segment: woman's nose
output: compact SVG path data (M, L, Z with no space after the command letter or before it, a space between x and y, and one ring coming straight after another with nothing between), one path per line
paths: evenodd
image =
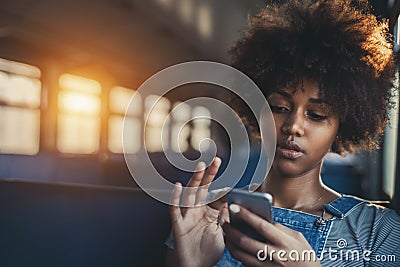
M294 135L299 137L304 135L304 115L299 112L292 111L288 116L285 121L281 128L282 132L288 135Z

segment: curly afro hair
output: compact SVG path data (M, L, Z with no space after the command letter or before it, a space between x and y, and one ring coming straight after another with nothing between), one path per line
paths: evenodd
M260 87L266 97L276 90L297 85L305 76L319 83L320 93L328 102L333 112L339 116L340 124L337 138L331 148L332 152L341 154L346 151L353 152L357 149L371 150L378 147L380 138L388 121L388 110L392 104L390 100L393 86L394 62L387 21L379 21L370 12L366 1L334 0L288 0L284 4L268 6L257 15L250 19L249 28L242 38L236 42L230 51L232 58L232 65L246 74ZM255 123L254 120L248 119L246 123ZM258 128L254 125L249 125L253 130Z

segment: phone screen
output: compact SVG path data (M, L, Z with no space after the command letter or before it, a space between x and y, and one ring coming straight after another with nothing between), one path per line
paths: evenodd
M272 223L272 196L267 193L255 192L251 192L241 189L233 189L228 195L228 205L234 203L244 207L254 213L266 220ZM265 238L254 229L245 222L230 212L230 224L246 235L261 242L266 242Z

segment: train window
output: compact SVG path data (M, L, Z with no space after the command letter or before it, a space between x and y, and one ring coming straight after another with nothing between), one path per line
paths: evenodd
M172 117L173 123L171 129L171 149L175 152L185 152L189 147L190 125L189 127L188 121L191 116L191 107L183 102L174 102L173 109L177 110L172 112Z
M399 109L399 94L398 90L394 89L392 98L393 108L389 111L390 121L390 125L386 127L385 134L384 142L383 159L383 169L383 190L392 200L395 196L396 180L396 167L398 152L397 150L398 146L398 139ZM394 51L399 51L400 47L400 39L399 20L398 16L394 30ZM395 88L399 88L399 72L397 71L394 82Z
M175 152L186 152L191 145L195 150L199 150L200 140L210 137L210 119L205 119L210 117L208 109L201 107L196 107L192 109L189 105L178 101L172 105L169 99L155 95L149 95L144 100L144 113L142 104L143 100L140 94L134 90L121 87L115 87L110 90L110 111L108 135L108 149L113 153L123 153L122 135L123 127L124 122L128 134L131 138L125 139L125 152L134 153L141 149L141 140L142 130L144 126L145 149L149 152L160 152L167 149L170 149ZM198 116L202 117L191 121L191 116ZM178 109L171 113L171 106ZM204 149L206 149L207 143L202 143ZM129 104L131 99L133 101L127 110ZM134 98L131 97L135 94Z
M390 124L387 128L385 132L384 146L383 155L383 189L386 194L392 199L394 195L395 185L395 177L397 150L398 121L399 103L398 97L398 93L399 92L395 91L393 101L395 105L394 109L391 110L390 114ZM398 82L398 79L395 80Z
M100 120L101 102L100 98L101 90L101 86L97 81L69 74L63 74L59 80L60 90L58 96L58 105L59 111L57 119L57 147L60 152L65 153L91 154L97 152L99 148L100 132Z
M145 141L146 147L145 149L149 152L159 152L164 150L169 149L169 129L170 125L165 122L170 110L171 106L171 102L167 98L154 95L148 95L145 100L145 111L144 115L145 125Z
M398 139L399 107L399 94L398 90L394 89L392 98L393 108L389 111L390 121L390 125L386 128L385 132L383 156L383 190L392 200L395 194L396 172L396 166L398 151L397 152L398 144L397 145ZM394 30L395 44L395 49L399 49L399 21L398 19ZM397 72L394 80L395 88L399 88L399 72Z
M211 9L209 5L203 5L198 8L198 18L197 22L198 30L203 38L211 38L213 29L212 20L213 18L211 13Z
M0 59L0 149L0 153L35 155L39 151L40 127L40 112L41 92L40 71L37 67L22 63L4 59Z
M124 119L128 135L132 137L125 140L125 151L129 153L134 153L140 150L140 146L141 124L140 117L142 113L142 99L140 94L131 89L120 87L115 87L110 90L110 113L108 135L108 147L111 152L116 153L123 153L122 135ZM131 99L134 101L130 106L129 111L125 114L126 111ZM136 93L135 98L131 97Z
M210 144L209 142L204 142L204 140L206 140L210 137L211 133L210 132L211 116L210 112L207 108L200 106L198 106L193 108L193 118L197 118L193 120L193 130L191 140L191 144L194 149L203 151L208 149Z

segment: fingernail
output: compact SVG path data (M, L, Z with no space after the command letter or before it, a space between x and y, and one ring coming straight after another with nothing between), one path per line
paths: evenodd
M204 170L206 166L205 162L199 162L196 167L196 171Z
M221 162L222 160L218 157L214 157L213 162L217 162L217 161Z
M238 213L240 212L240 208L239 206L235 204L231 204L229 207L230 211L234 213Z
M225 221L224 219L221 219L220 222L219 222L221 227L224 225Z

